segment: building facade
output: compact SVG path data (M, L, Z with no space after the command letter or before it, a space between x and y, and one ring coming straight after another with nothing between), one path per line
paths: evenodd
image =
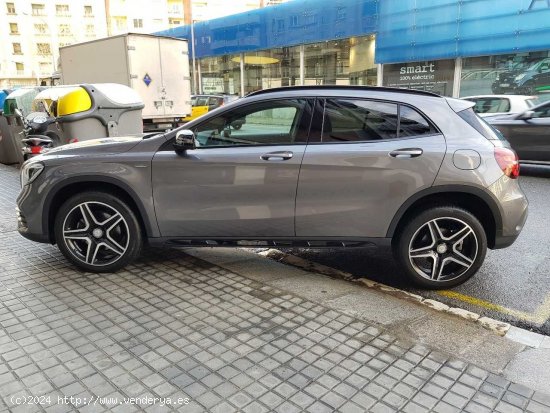
M105 17L104 0L40 0L35 3L23 0L11 0L0 4L0 39L4 40L0 44L0 88L40 84L41 79L50 76L57 69L58 49L65 45L89 40L107 35L107 29Z
M37 85L57 71L58 67L59 47L103 37L130 32L145 33L155 32L166 28L181 26L186 21L202 20L250 10L282 2L287 0L231 0L232 7L227 7L228 0L32 0L0 0L0 39L5 40L0 43L0 88L11 88L21 86Z
M285 85L334 84L394 86L430 90L448 96L461 96L504 93L537 94L543 99L550 97L550 0L312 0L294 0L277 6L165 30L162 34L194 40L194 60L196 91L244 94L257 89Z

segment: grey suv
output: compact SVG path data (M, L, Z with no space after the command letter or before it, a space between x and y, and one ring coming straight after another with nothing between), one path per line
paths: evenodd
M527 217L527 202L517 180L519 170L517 156L495 132L472 111L473 102L445 98L431 93L384 88L326 86L282 88L260 91L211 112L171 132L140 138L112 138L64 146L26 162L21 170L22 190L18 200L19 233L33 241L56 243L64 255L79 268L95 272L114 272L138 257L142 244L182 246L198 245L213 246L350 247L391 245L404 272L416 283L429 288L446 288L464 282L480 268L488 248L501 248L511 245L519 234Z

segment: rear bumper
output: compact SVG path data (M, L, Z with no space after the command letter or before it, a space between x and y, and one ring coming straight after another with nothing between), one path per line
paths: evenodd
M519 184L518 179L511 179L504 175L492 185L489 188L500 204L502 226L496 229L494 249L503 248L512 245L522 231L528 216L528 201Z

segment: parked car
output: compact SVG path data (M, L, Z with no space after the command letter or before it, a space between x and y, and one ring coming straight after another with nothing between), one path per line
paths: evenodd
M197 118L198 117L203 115L210 111L226 104L239 98L235 95L223 94L214 94L212 95L192 95L191 99L192 111L191 115L182 119L184 122L188 122Z
M523 112L537 105L539 99L535 96L515 95L479 95L475 96L462 97L463 99L471 101L475 103L473 109L479 116L483 118Z
M56 243L67 259L83 270L95 272L117 271L136 259L143 244L159 245L356 247L390 244L405 275L418 284L430 288L447 288L465 281L480 269L487 249L511 246L519 234L527 217L527 201L518 183L519 170L516 153L472 110L473 103L420 91L356 86L303 86L259 91L215 110L175 130L147 138L112 138L60 147L24 163L21 174L23 188L17 200L19 233L33 241ZM233 121L245 119L241 129L232 128Z
M550 164L550 100L519 114L487 119L490 124L499 130L505 139L509 142L511 146L518 154L521 163L546 163Z
M492 89L495 94L508 93L516 93L530 95L539 92L550 90L550 58L546 58L531 63L527 66L523 64L518 64L511 70L499 74L492 86Z

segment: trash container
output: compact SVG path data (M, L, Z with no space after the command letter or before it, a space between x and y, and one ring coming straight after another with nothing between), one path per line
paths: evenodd
M23 126L22 119L15 113L15 109L19 109L25 115L31 112L33 98L45 87L25 87L16 90L6 96L3 107L3 112L0 123L0 132L2 136L0 143L0 163L9 164L23 163L23 157L21 149L22 145L21 141L22 137Z
M0 89L0 115L2 115L3 111L4 104L6 97L13 91L6 89Z
M106 84L85 84L68 89L63 95L59 96L57 103L57 120L64 135L64 142L74 142L105 137L111 137L136 134L141 134L143 130L142 118L141 113L144 105L139 95L132 89L124 85L104 83Z

